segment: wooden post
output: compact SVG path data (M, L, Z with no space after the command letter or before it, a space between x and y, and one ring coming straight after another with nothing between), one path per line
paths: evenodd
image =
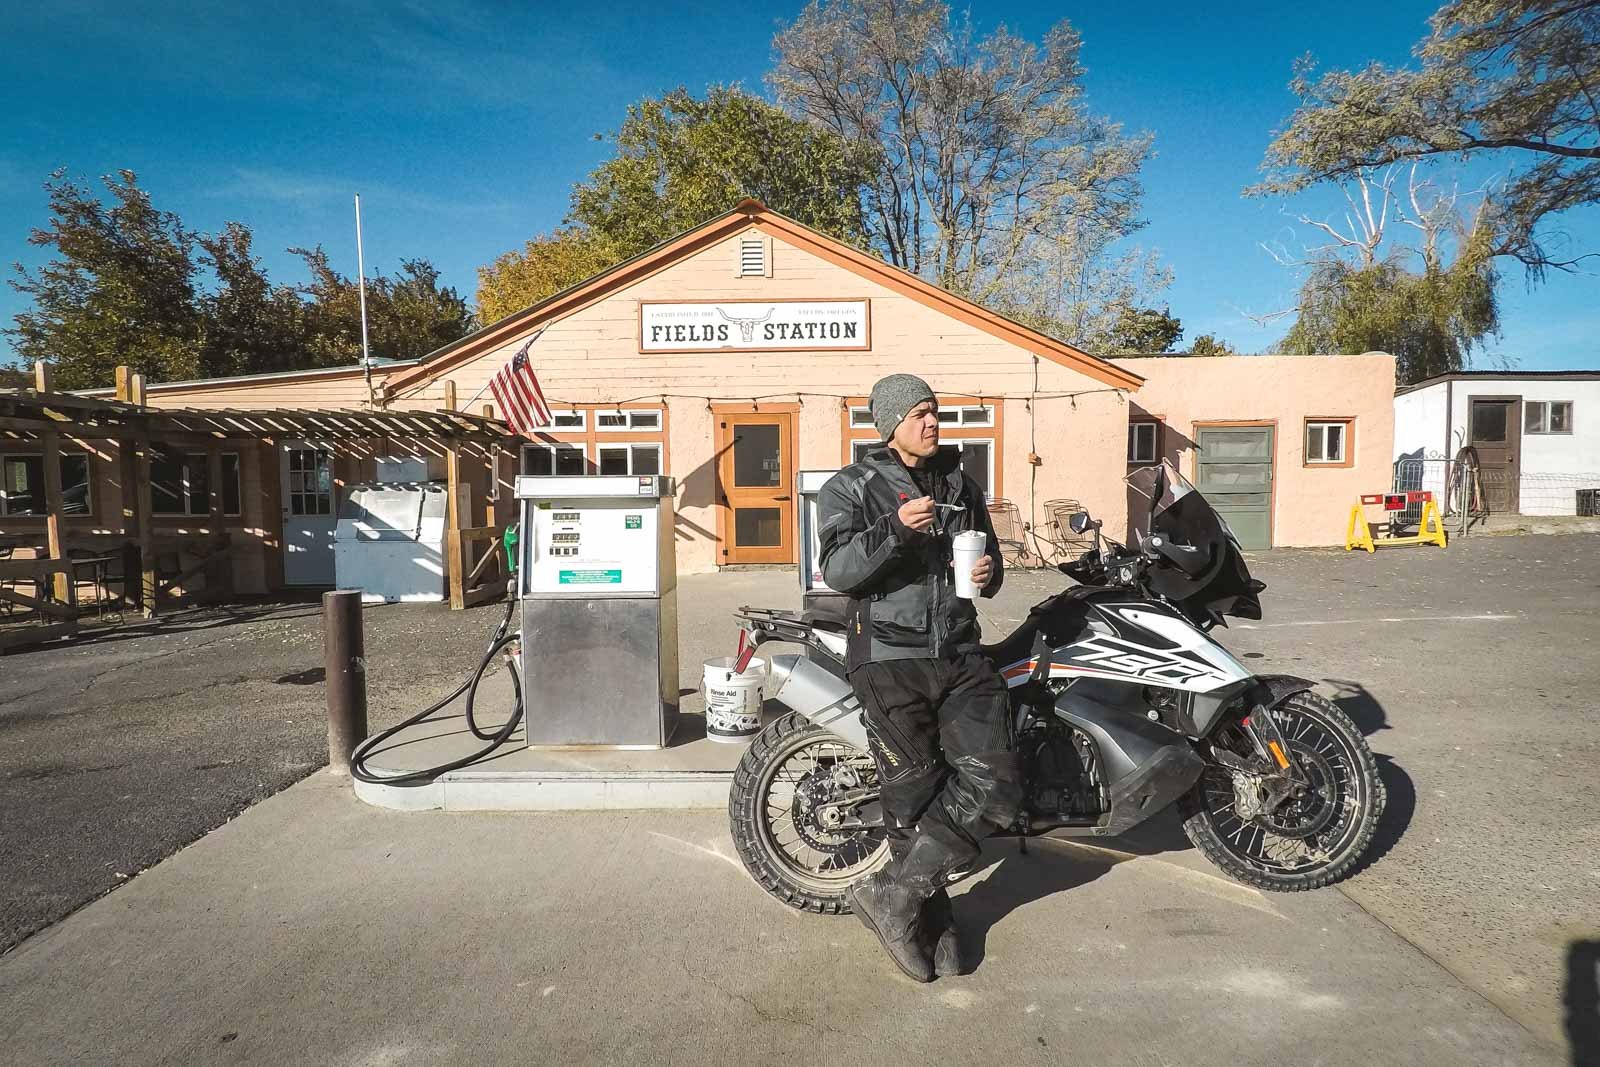
M227 537L225 530L222 453L219 445L214 443L208 446L208 501L211 553L208 557L206 571L206 595L208 599L225 599L230 591L224 588L225 582L224 577L228 570L228 560L223 545Z
M140 406L145 406L146 401L145 378L143 373L137 372L132 375L132 395L131 402Z
M125 365L118 365L115 369L115 399L121 402L131 403L133 394L131 369Z
M56 562L66 558L63 541L63 506L61 476L61 457L58 434L52 430L41 433L47 541L50 558ZM71 573L56 573L52 582L53 595L57 601L67 602Z
M51 367L45 360L37 360L34 364L34 375L35 383L34 388L41 393L51 391Z
M134 491L137 495L137 540L140 552L140 592L143 614L146 618L154 617L158 611L159 586L157 578L153 528L151 469L151 444L148 438L140 437L136 442L135 478Z
M460 453L453 438L447 439L446 462L447 497L447 514L445 555L450 604L453 610L463 610L465 606L465 569L467 564L460 532L471 513L469 497L463 498L463 486L460 477ZM445 410L457 410L457 395L454 380L446 380L443 384L443 405Z

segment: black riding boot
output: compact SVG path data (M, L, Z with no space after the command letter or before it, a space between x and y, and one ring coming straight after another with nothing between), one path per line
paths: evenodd
M924 907L924 936L932 954L935 974L939 977L953 977L965 973L965 966L961 955L958 934L954 919L952 903L947 891L941 887L928 900Z
M892 865L851 886L846 895L852 909L866 927L877 936L888 954L902 972L915 981L923 983L932 981L934 975L932 959L923 935L922 912L928 893L899 883L892 877Z

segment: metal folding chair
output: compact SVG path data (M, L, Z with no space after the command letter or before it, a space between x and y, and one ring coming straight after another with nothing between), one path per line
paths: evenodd
M1027 545L1024 524L1017 506L1006 498L992 498L986 506L993 527L1003 561L1012 566L1031 566L1034 558Z

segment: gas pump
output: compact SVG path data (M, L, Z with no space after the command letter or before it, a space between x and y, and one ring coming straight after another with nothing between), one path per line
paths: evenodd
M674 479L664 476L523 476L515 483L520 512L518 591L522 620L521 680L529 703L540 711L525 722L529 746L665 747L678 723L679 691L674 524Z
M811 470L798 473L798 531L801 563L799 568L803 610L818 618L844 621L849 598L831 589L822 577L818 531L818 495L823 485L838 472L831 470Z

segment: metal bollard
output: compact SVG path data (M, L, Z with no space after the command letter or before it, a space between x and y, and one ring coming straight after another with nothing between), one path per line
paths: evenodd
M325 682L328 718L329 773L349 777L351 756L355 748L368 734L362 611L362 592L358 590L334 590L323 594L323 618L325 665Z

